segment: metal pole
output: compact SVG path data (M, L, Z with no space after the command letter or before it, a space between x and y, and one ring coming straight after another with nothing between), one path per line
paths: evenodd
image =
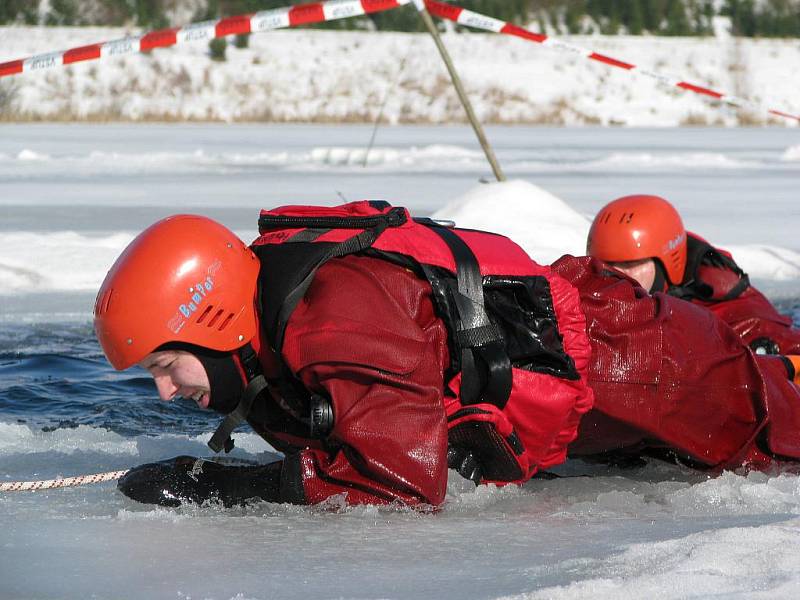
M506 180L480 123L475 116L472 106L464 90L461 81L430 14L425 7L424 0L414 0L414 4L418 11L421 18L427 29L433 38L441 56L445 63L455 88L469 120L495 175L496 179L501 182Z

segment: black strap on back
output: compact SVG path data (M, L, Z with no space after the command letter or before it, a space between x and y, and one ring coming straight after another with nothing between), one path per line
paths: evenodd
M319 267L331 259L363 251L371 247L380 235L389 227L397 227L406 222L406 214L403 208L392 208L387 203L375 202L373 208L388 211L381 214L353 217L323 216L316 217L275 215L262 215L259 220L259 230L263 233L276 229L299 228L299 232L281 244L266 244L252 247L264 264L271 264L268 272L262 272L264 297L260 304L272 347L280 353L287 324L290 316L310 286ZM314 241L332 229L361 229L362 231L339 243Z
M280 244L265 244L252 248L265 264L271 264L270 269L262 273L264 297L260 304L272 347L280 354L287 324L293 312L311 284L318 269L330 259L368 250L387 228L403 225L406 219L404 209L394 208L383 202L375 202L373 207L386 213L364 217L353 217L261 215L258 226L262 233L285 228L302 230ZM462 378L461 395L463 404L489 402L502 409L508 401L512 386L511 364L500 331L490 320L484 303L483 280L477 258L467 244L448 227L429 219L416 219L419 223L429 227L438 234L452 252L456 266L456 286L453 295L458 314L454 344L460 352ZM359 233L339 243L315 241L330 229L362 229Z
M239 355L248 380L248 383L236 408L226 416L208 442L208 446L217 453L223 450L227 453L231 451L234 445L231 434L238 425L245 421L249 414L254 401L260 394L268 388L268 384L262 372L258 357L249 342L239 350Z
M708 302L723 302L735 299L750 287L749 277L738 265L734 260L721 252L705 241L688 234L687 241L687 262L685 270L686 275L683 282L679 285L672 285L667 289L667 294L686 300L697 299ZM739 280L722 298L714 299L714 288L700 279L698 274L700 266L705 264L717 268L729 270L738 276Z
M747 290L750 286L749 276L745 273L741 273L739 281L724 297L720 299L721 302L728 301L736 298L740 296L743 292Z
M372 228L367 229L356 235L351 237L344 241L331 247L320 257L307 274L286 296L278 311L274 342L276 349L282 348L285 331L289 318L299 302L307 291L319 267L331 259L365 250L370 247L387 227L387 223L383 222Z
M499 329L491 322L485 308L482 276L477 258L467 244L450 229L430 220L418 220L440 236L452 252L456 266L457 289L453 294L459 317L456 333L456 346L461 349L461 400L464 405L487 401L502 409L508 401L512 386L512 375L511 364ZM483 385L480 375L481 362L486 369L487 379Z

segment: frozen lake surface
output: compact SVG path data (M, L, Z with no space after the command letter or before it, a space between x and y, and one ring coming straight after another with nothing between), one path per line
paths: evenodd
M181 454L208 455L205 443L217 421L188 402L158 403L152 383L141 370L117 374L107 365L91 333L90 314L95 291L114 258L137 231L161 217L176 212L200 212L219 219L247 239L255 237L258 209L283 204L332 204L364 198L385 199L424 215L452 211L463 226L479 222L513 234L537 260L548 262L558 251L580 253L588 217L613 197L636 192L662 194L679 206L688 228L733 251L763 289L796 319L800 288L799 237L800 137L788 129L599 129L489 128L488 133L508 177L520 181L497 189L478 182L492 177L469 129L458 127L382 127L368 156L369 126L185 125L8 125L0 127L0 452L0 481L31 480L115 470ZM797 598L800 594L800 477L792 473L710 475L656 463L625 470L571 461L559 469L562 479L535 480L520 488L477 488L453 475L445 507L436 515L372 507L338 510L336 505L306 508L264 504L229 510L214 506L154 510L127 500L110 483L64 490L0 495L0 598L163 598L167 599L366 598ZM236 457L262 461L274 459L273 451L253 433L238 434Z

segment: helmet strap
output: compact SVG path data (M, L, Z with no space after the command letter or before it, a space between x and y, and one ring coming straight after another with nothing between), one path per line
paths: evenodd
M218 453L224 449L226 453L233 449L234 444L230 434L238 425L245 421L251 410L254 400L264 391L268 389L268 384L262 372L257 355L249 343L238 350L239 356L248 381L240 400L235 409L226 416L207 444L213 451Z
M668 289L667 280L665 269L661 261L657 258L653 260L655 268L655 274L653 283L648 293L664 292Z

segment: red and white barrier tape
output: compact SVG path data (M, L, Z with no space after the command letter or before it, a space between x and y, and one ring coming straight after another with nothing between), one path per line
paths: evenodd
M129 471L124 470L117 471L48 480L38 481L21 481L0 483L0 492L33 491L57 488L70 487L93 484L121 479L120 478Z
M138 36L84 46L64 51L42 54L23 59L0 63L0 77L25 73L85 61L149 51L155 48L172 46L186 42L209 40L230 35L253 33L341 19L389 10L407 4L413 0L329 0L325 1L280 8L249 14L191 24L184 27L154 31Z
M771 108L765 108L754 102L720 92L598 53L547 35L534 32L510 23L453 5L431 0L329 0L192 24L185 27L154 31L140 36L84 46L64 51L38 55L23 59L0 63L0 77L7 76L90 60L147 51L160 47L166 47L189 41L201 41L236 34L252 33L340 19L393 9L411 3L421 10L423 3L431 15L477 29L514 36L629 71L635 71L668 86L680 88L733 106L765 111L772 115L800 121L800 116Z
M676 87L715 99L730 105L768 111L769 114L799 121L800 116L778 110L766 108L748 100L723 93L631 64L543 34L537 33L509 23L453 5L431 0L425 0L426 7L431 14L441 19L447 19L468 27L514 36L568 53L582 55L586 58L604 63L610 66L636 72L669 86Z

